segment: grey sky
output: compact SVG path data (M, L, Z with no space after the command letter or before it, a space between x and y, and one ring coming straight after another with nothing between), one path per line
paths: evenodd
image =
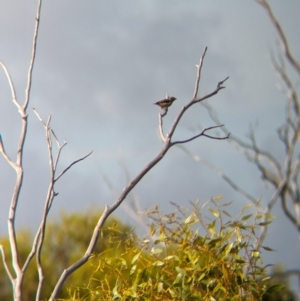
M60 168L93 150L93 155L85 161L74 167L62 178L56 189L59 193L50 216L57 216L60 210L71 211L82 210L97 203L101 208L114 200L102 176L108 177L118 193L123 190L126 180L119 162L125 164L132 177L157 154L162 145L157 134L159 108L152 104L168 93L177 97L164 122L166 131L181 107L191 99L195 82L196 66L205 47L208 46L202 76L200 96L212 91L220 80L230 76L225 89L208 102L217 109L221 120L231 132L244 138L251 123L259 122L257 133L258 141L263 148L270 149L277 142L276 128L283 123L285 99L276 88L277 79L273 72L269 57L271 48L276 51L277 37L263 9L254 1L118 1L43 1L37 55L34 72L30 108L34 107L44 119L52 114L52 127L62 142L65 137L68 143L62 154ZM237 210L249 201L233 191L213 172L203 165L195 163L180 150L173 147L165 158L142 181L135 190L144 209L158 203L164 210L170 210L169 200L182 204L199 199L204 202L212 196L223 194L225 200L233 200ZM0 0L0 58L7 66L13 79L19 100L23 102L35 19L36 3L17 0ZM18 226L37 227L46 193L48 174L47 150L42 126L30 109L29 114L29 130L26 143L25 162L25 182L17 216ZM190 150L199 154L219 167L238 183L258 198L268 199L272 191L260 185L259 172L226 142L201 138L187 145ZM281 261L289 267L298 267L300 246L296 231L285 218L278 205L274 212L277 218L272 227L266 244L278 251L267 256L266 264ZM20 118L12 102L6 78L1 70L0 75L0 129L7 152L14 158L20 129ZM283 1L271 1L274 12L280 21L290 42L291 48L299 60L299 16L300 2L295 0ZM6 233L6 220L15 174L4 160L0 158L0 186L1 192L0 234ZM198 126L208 127L214 125L201 105L192 108L182 120L175 137L183 139L188 138ZM130 217L124 217L124 212L120 208L117 214L126 222L130 222ZM273 152L280 158L283 150L276 147Z

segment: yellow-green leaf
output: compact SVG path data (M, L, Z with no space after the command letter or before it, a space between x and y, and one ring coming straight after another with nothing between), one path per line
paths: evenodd
M131 262L131 264L134 264L139 257L141 253L140 252L134 256Z
M218 218L220 216L218 211L215 210L211 208L209 208L209 210L214 216Z

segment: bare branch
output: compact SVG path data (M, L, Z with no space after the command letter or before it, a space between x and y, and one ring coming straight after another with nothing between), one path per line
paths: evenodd
M28 266L36 252L37 248L37 244L40 236L41 227L40 229L40 226L35 236L32 246L31 251L27 257L27 258L22 268L22 271L23 273L27 270Z
M29 77L24 104L22 107L17 100L13 82L6 68L2 62L1 65L8 79L11 90L13 103L16 105L21 116L22 120L21 132L17 149L17 156L15 164L12 162L4 150L3 142L1 142L1 152L5 158L12 166L15 170L17 174L16 182L11 201L8 217L8 235L10 243L13 269L16 275L12 282L15 301L20 301L22 298L21 288L24 276L19 263L19 255L16 237L15 221L16 211L23 181L23 155L28 123L27 122L27 115L26 111L29 100L29 95L31 82L32 70L35 58L37 37L39 26L39 20L41 4L41 0L39 0L36 18L36 23L33 40L32 57L29 69Z
M168 110L166 108L164 112L165 113L159 113L159 130L160 136L162 141L165 142L166 140L166 138L163 132L163 122L162 118L166 115Z
M3 245L0 245L0 250L1 252L3 265L8 276L11 282L13 283L14 279L12 274L11 273L9 268L7 264L5 253Z
M266 179L276 187L277 187L278 184L280 180L279 180L280 175L277 175L263 165L260 159L261 150L258 148L253 130L250 133L250 138L252 143L252 147L254 152L254 154L253 158L256 165L262 174L263 179Z
M212 126L208 128L205 128L201 133L190 138L185 140L177 141L171 143L171 146L178 144L181 144L189 142L201 136L204 136L212 139L221 140L228 139L230 134L230 132L227 136L223 137L221 137L211 136L204 133L207 131L216 128L222 127L224 125L218 125L216 126Z
M300 277L300 270L296 269L290 269L292 270L287 270L282 272L280 271L276 271L271 273L271 277L282 276L286 277L292 275L298 275L299 279Z
M276 61L273 54L271 58L273 66L283 83L284 88L281 89L287 97L285 123L277 131L279 138L285 148L285 158L281 163L268 151L263 150L257 143L254 131L252 128L249 135L250 143L244 141L232 135L228 141L234 145L240 152L244 153L247 158L256 165L262 176L265 181L272 184L275 190L268 202L265 213L270 213L276 202L280 199L283 211L300 233L300 210L299 206L300 198L300 192L298 176L300 171L300 159L298 147L300 134L300 109L298 96L296 88L288 74L282 56ZM300 72L300 64L295 60L290 51L286 37L280 25L274 16L267 0L257 0L266 10L278 34L283 45L283 51L285 56L291 65L295 68L298 73ZM211 118L219 125L221 124L215 111L206 102L202 103L206 108ZM290 210L286 203L292 200L294 207L294 211ZM268 227L264 227L260 240L263 241ZM221 177L236 190L238 191L237 187L234 187L222 174ZM223 133L227 134L230 132L224 127L220 127Z
M148 227L142 217L142 215L138 213L143 211L142 210L141 205L138 194L134 192L134 190L133 189L130 193L130 198L128 202L124 202L123 201L122 208L126 213L127 214L139 224L147 231ZM127 186L130 182L131 177L128 169L126 165L123 161L120 161L119 164L123 171L125 175L126 179ZM108 184L111 190L112 194L114 193L115 195L115 188L114 190L112 184L108 182L107 184Z
M236 136L230 135L228 142L234 145L237 150L245 155L251 162L255 162L257 160L266 162L275 170L279 177L283 176L281 164L278 161L270 152L260 149L257 145L253 129L251 129L249 136L252 143L248 143L244 141ZM206 109L210 116L213 121L220 125L221 123L217 116L217 112L207 103L201 103ZM228 129L225 126L220 128L227 136L229 133ZM252 147L254 143L255 147Z
M26 88L25 95L24 110L26 110L29 102L31 89L32 78L32 74L35 61L36 51L38 34L39 28L40 16L42 0L39 0L37 9L36 20L35 28L34 33L32 48L31 59L28 74L27 86Z
M286 86L288 90L287 92L283 91L282 92L290 99L292 104L293 104L293 109L297 117L300 115L299 103L298 96L297 92L289 76L284 65L284 61L280 55L279 58L281 63L279 66L279 64L276 60L273 54L271 52L271 59L272 65L276 72L278 76Z
M51 137L51 127L50 129L51 116L48 117L47 124L42 120L36 110L34 110L35 114L37 115L41 122L44 126L48 149L49 164L50 170L50 177L48 190L45 202L44 207L43 213L41 221L36 237L38 237L36 244L36 256L36 262L38 271L39 279L38 286L36 294L36 301L40 301L40 296L44 279L44 275L43 270L41 259L41 253L44 241L46 222L48 214L55 196L57 195L54 190L54 179L56 170L53 164L52 142Z
M12 161L5 151L4 145L1 134L0 137L0 154L1 152L4 158L12 167L16 172L18 171L18 167L16 163Z
M68 171L73 165L83 160L89 156L94 152L92 150L91 152L77 160L73 161L70 165L61 172L59 176L56 176L58 177L54 180L56 183L57 179L58 181L61 176L62 178L62 175Z
M199 98L196 98L193 100L196 104L196 102L200 102L217 94L220 90L225 88L226 87L221 85L225 84L223 83L229 79L229 77L228 75L225 79L219 82L218 81L217 87L214 91L208 94L203 97Z
M272 154L259 148L256 141L254 131L252 128L249 136L251 144L245 142L235 136L230 136L229 142L234 144L234 145L238 150L243 152L249 160L255 164L261 172L265 180L273 184L273 185L276 190L268 202L265 212L265 217L264 221L267 221L267 213L271 213L272 209L280 197L281 197L283 209L286 214L294 224L295 220L289 212L285 203L282 198L286 190L287 189L291 189L287 187L288 179L285 175L288 169L283 169L281 165ZM236 187L234 182L229 180L223 175L219 173L219 169L215 171L236 191L241 193L254 203L256 203L256 199L246 193L238 187ZM215 110L207 103L203 103L213 121L214 120L218 125L220 123ZM257 242L257 246L261 245L266 236L268 230L268 226L263 226ZM281 140L285 142L288 137L285 132ZM289 168L292 175L292 170L297 169L297 164L294 164L293 168ZM229 133L225 126L220 129L225 133ZM266 165L266 166L262 164L263 161ZM275 172L275 173L270 169L272 168ZM285 144L289 146L289 143Z
M35 236L31 252L28 256L24 265L22 271L25 271L33 257L36 253L36 260L38 271L39 276L39 280L36 297L36 300L40 300L40 295L42 288L44 277L43 269L41 259L41 253L44 239L47 217L54 199L57 194L54 189L55 182L59 180L73 165L83 160L91 154L92 152L85 156L73 162L66 168L55 179L55 175L59 159L62 149L66 145L66 141L61 145L58 139L54 133L50 126L51 116L48 117L47 123L46 124L35 109L32 109L42 124L44 126L48 149L49 162L50 172L50 178L48 190L46 198L42 217L40 225ZM53 136L57 143L58 151L54 164L51 135Z
M18 103L15 90L14 85L12 81L11 77L6 67L3 62L0 61L0 65L3 69L8 80L8 81L10 88L12 96L12 100L13 102L17 107L20 113L21 113L22 109L20 104ZM22 113L21 115L23 116Z
M52 128L49 127L49 126L51 119L51 114L48 118L48 120L46 124L41 117L39 115L35 108L33 108L33 110L36 115L43 125L46 130L47 144L51 154L52 154L52 142L51 138L51 134L52 134L57 144L58 149L58 153L56 157L54 164L52 155L51 156L49 159L50 160L50 164L56 171L57 166L60 156L61 152L63 148L67 144L65 140L62 145L61 143L60 143ZM74 164L77 163L76 161Z
M198 95L200 79L201 79L201 72L203 64L203 62L205 55L207 51L207 47L205 47L205 49L200 59L199 65L196 65L197 69L197 80L196 78L194 93L192 99L196 99L197 95Z
M284 179L279 185L271 198L268 202L267 206L264 213L265 213L262 222L267 222L268 220L268 214L270 214L271 213L273 208L283 191L286 185L286 179ZM261 229L260 234L258 240L257 238L256 247L259 248L263 243L263 242L267 235L268 231L269 225L264 225L266 226L261 226Z
M192 99L188 104L183 107L177 116L168 134L167 135L167 139L171 139L176 128L181 118L187 109L196 103L200 102L213 96L217 94L221 89L225 88L225 87L221 85L230 77L226 77L224 80L219 82L215 90L212 92L200 98L196 99Z
M293 56L290 51L287 39L281 27L281 26L275 17L273 13L269 4L268 4L267 0L257 0L258 3L262 5L268 14L271 21L278 34L283 47L283 53L284 51L286 57L293 67L296 69L299 74L300 72L300 65Z
M38 113L35 108L32 108L33 111L36 115L39 120L43 125L45 128L46 126L46 124L43 120ZM48 120L48 124L51 120L51 115L49 116L50 120Z
M297 229L300 233L300 225L296 218L295 218L287 207L287 203L286 205L287 200L285 195L283 194L281 194L281 203L283 210L285 214L292 223L292 224L296 226Z
M211 163L204 159L200 156L194 154L185 147L181 145L177 146L182 150L190 157L195 161L197 162L201 162L203 163L212 170L213 170L226 182L236 191L241 194L253 203L255 204L257 203L257 199L253 196L240 187L228 176L220 169L215 166Z

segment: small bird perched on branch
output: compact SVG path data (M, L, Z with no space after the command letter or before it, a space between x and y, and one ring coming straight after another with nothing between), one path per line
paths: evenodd
M172 105L172 104L176 99L175 97L166 95L166 98L155 103L154 104L159 106L163 109L168 110L166 109Z

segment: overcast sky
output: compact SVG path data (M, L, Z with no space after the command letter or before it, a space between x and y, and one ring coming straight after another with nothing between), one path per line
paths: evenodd
M217 110L220 119L234 135L245 138L250 125L258 123L257 138L261 147L272 151L276 157L282 158L283 150L277 139L276 130L284 121L285 98L276 87L277 79L270 64L270 51L277 51L278 39L264 10L254 1L157 1L43 1L31 97L29 108L29 124L25 155L25 179L17 215L17 226L34 228L38 225L46 194L49 175L44 129L32 111L33 106L45 120L52 115L51 125L60 141L66 139L68 143L61 156L59 170L92 150L91 156L71 169L59 182L56 189L59 193L52 208L51 217L57 217L61 210L72 212L112 203L127 183L123 165L132 178L161 150L162 144L158 136L158 107L152 104L168 94L178 97L164 119L166 133L182 106L192 99L197 65L206 45L209 49L205 58L199 95L211 92L220 80L230 77L218 95L206 101ZM179 149L174 147L169 151L164 159L147 174L134 190L143 210L158 203L165 212L171 211L170 201L185 205L198 199L203 203L213 196L222 195L225 201L233 201L236 212L249 201L235 192L212 171L200 163L195 162ZM35 23L36 5L33 1L0 0L0 60L5 63L13 79L19 101L23 102ZM273 191L264 186L256 169L226 141L212 140L203 137L185 145L189 150L218 166L238 184L265 203ZM266 244L278 252L264 254L266 264L280 261L290 268L299 266L300 245L296 230L283 215L278 204L273 212L277 217L271 228ZM14 159L21 125L19 114L12 102L7 80L1 70L0 75L0 130L7 153ZM300 1L273 0L272 6L286 33L292 50L299 60ZM6 234L8 210L16 174L2 158L0 162L0 187L1 191L0 234ZM197 133L197 128L215 125L201 105L196 105L183 117L174 138L185 139ZM121 207L116 213L123 221L132 223L131 219ZM113 193L104 178L109 179L114 189Z

